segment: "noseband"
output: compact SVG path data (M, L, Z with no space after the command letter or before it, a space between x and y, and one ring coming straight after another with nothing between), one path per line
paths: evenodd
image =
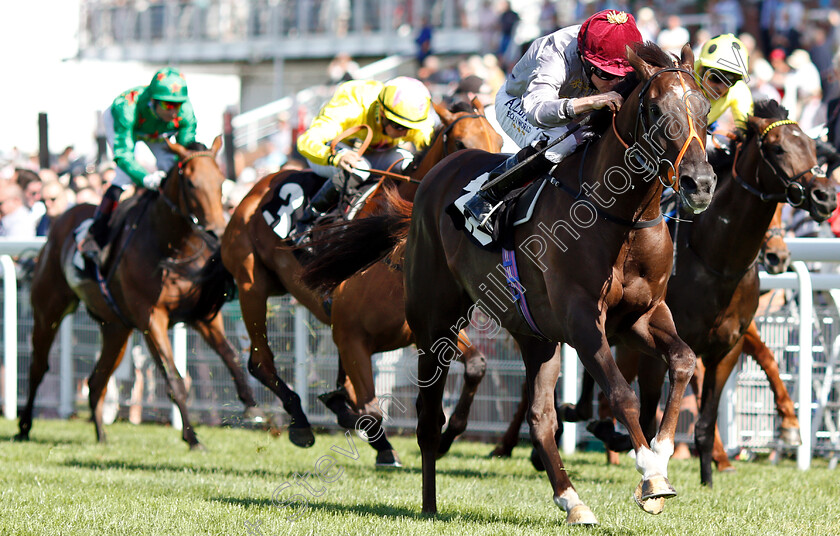
M159 196L175 214L184 218L194 233L198 235L205 243L213 249L217 248L220 242L219 238L205 228L191 211L186 212L165 195L162 188L158 189ZM183 200L185 205L187 205L184 175L184 168L186 163L195 158L200 157L207 157L215 160L215 154L210 151L198 151L192 153L178 163L179 189L179 196Z
M742 144L738 144L732 166L732 175L738 184L752 194L758 197L764 202L786 202L795 207L801 207L807 199L805 189L799 181L806 173L811 173L814 178L825 178L825 174L819 166L814 166L791 177L785 176L766 156L763 150L763 141L767 134L775 128L785 125L797 125L796 121L790 120L779 120L768 125L757 137L757 144L762 161L768 165L775 175L785 187L784 193L766 193L747 183L737 174L736 167ZM755 183L759 184L758 174L760 166L756 166Z
M679 192L679 185L678 176L680 163L692 141L696 140L704 151L704 144L696 130L688 102L686 102L689 134L681 148L676 159L673 163L666 159L660 159L658 167L666 163L669 167L667 173L668 183L664 181L661 174L659 174L660 180L665 187L670 187ZM645 97L654 79L658 76L667 72L684 73L692 78L692 73L685 69L676 66L661 69L649 77L640 91L638 112L634 129L634 134L638 133L640 124L643 132L649 132L649 127L645 110ZM613 130L620 142L629 150L630 145L624 141L618 131L615 123L616 113L613 111ZM651 169L641 155L636 152L636 158L645 169ZM678 77L685 92L689 91L682 76ZM653 150L653 154L657 153L652 140L647 139Z

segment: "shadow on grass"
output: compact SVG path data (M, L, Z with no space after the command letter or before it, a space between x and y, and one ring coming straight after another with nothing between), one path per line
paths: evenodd
M15 440L15 434L4 434L0 436L0 442L14 442L22 445L29 444L45 445L49 446L64 445L80 445L89 444L94 445L96 444L95 440L79 438L59 437L60 438L31 437L27 440L23 441L19 441Z
M112 460L91 461L91 460L70 459L63 462L62 465L75 468L93 470L120 470L154 472L168 471L178 473L182 473L186 471L204 474L244 477L258 477L281 480L290 478L294 473L285 474L257 468L253 469L236 469L213 466L215 467L194 466L186 464L176 464L160 463L150 464Z
M432 519L447 523L462 523L467 522L479 524L498 523L507 523L529 528L542 528L546 529L556 527L556 523L550 521L546 522L529 518L504 518L493 515L484 515L473 512L459 513L440 513L432 515L421 513L419 507L415 509L375 503L359 504L352 505L330 502L322 502L307 504L307 510L334 514L338 512L352 514L360 516L374 516L378 518L402 518L416 520L427 520ZM271 499L257 499L230 497L216 497L211 500L246 508L260 508L277 507ZM302 520L308 515L304 511Z

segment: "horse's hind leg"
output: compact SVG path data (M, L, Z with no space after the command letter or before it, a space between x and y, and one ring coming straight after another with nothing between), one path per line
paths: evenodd
M771 350L765 345L760 336L755 322L752 322L744 336L744 353L750 354L764 371L768 379L774 395L777 412L782 419L781 426L781 440L789 446L801 446L801 440L798 417L795 412L794 405L784 384L780 377L780 370Z
M720 435L718 426L716 424L712 454L712 460L720 472L734 471L736 469L732 465L724 448ZM690 384L695 394L698 407L702 407L701 391L705 376L705 367L702 362L702 359L697 359L697 363L694 375L690 381Z
M126 346L128 338L132 330L120 324L113 323L101 325L102 340L102 348L100 356L88 380L89 390L89 401L92 413L92 419L95 425L98 441L103 444L106 440L102 416L103 404L108 381L122 359Z
M555 435L558 429L558 423L555 405L555 388L561 367L561 355L556 344L518 337L517 341L521 349L526 369L526 375L530 404L528 416L532 441L546 471L553 490L555 503L567 513L567 523L573 525L583 524L588 525L598 523L593 513L580 499L568 476L556 445Z
M34 402L37 390L44 376L49 369L48 360L48 355L58 329L64 316L74 311L78 304L78 300L62 278L49 277L49 284L44 284L46 279L42 277L36 277L32 282L31 296L34 324L32 336L32 358L29 374L29 390L26 405L21 413L19 424L19 434L15 436L15 440L28 440L32 424Z
M259 424L268 424L268 416L258 407L252 391L246 380L244 370L239 361L237 353L225 335L222 314L218 313L210 322L201 321L195 322L193 326L210 346L214 349L230 372L233 378L239 398L245 406L245 417Z
M443 434L438 452L440 456L446 454L457 436L463 433L467 427L469 412L477 390L486 372L486 358L470 341L462 330L459 334L459 348L462 352L462 359L465 365L464 380L461 394L454 410L449 419L446 429Z

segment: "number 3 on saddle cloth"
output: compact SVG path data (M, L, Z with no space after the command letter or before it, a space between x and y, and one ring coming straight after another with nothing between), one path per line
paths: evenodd
M265 221L278 237L285 240L296 227L297 221L302 217L304 210L310 201L327 179L317 175L312 172L304 171L295 173L274 187L272 192L267 201L261 206L260 211ZM361 195L342 192L338 206L330 210L326 215L316 219L315 223L330 219L338 218L339 214L348 219L352 218L371 192L378 181L369 179L361 184L359 188Z

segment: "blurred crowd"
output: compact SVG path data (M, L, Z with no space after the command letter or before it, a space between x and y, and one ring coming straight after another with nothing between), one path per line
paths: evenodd
M812 137L823 139L840 150L840 137L833 134L840 129L840 12L826 0L761 0L757 1L715 0L700 3L635 2L612 0L584 3L565 0L542 0L531 5L539 7L539 34L547 34L564 25L577 23L598 10L612 8L634 12L643 37L660 45L665 50L677 53L684 43L691 43L697 55L703 43L713 36L727 32L736 33L749 50L749 84L755 99L777 99ZM507 0L475 0L476 10L465 9L466 2L458 2L459 24L478 30L481 39L475 54L467 56L441 55L434 50L434 30L426 17L414 32L416 70L411 74L427 84L434 98L451 106L477 97L485 107L492 123L494 98L507 72L531 43L516 39L523 18ZM97 203L113 175L113 164L94 165L68 147L45 170L38 167L37 159L14 150L0 154L0 236L28 237L45 234L51 220L73 203ZM262 139L257 150L237 150L235 157L235 182L229 181L224 190L226 205L231 212L257 179L282 167L303 168L303 159L295 151L296 137L305 130L321 103L278 113L272 133ZM355 78L360 65L347 54L339 54L329 63L324 78L328 96L336 84ZM812 236L820 232L818 226L798 211L788 211L786 226L797 236ZM512 152L518 149L508 141L502 151Z

